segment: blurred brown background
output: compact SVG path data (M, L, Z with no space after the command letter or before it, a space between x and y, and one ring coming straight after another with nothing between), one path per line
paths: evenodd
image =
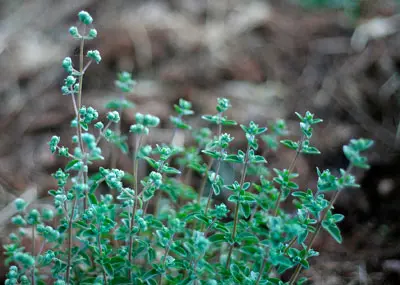
M324 238L315 246L321 249L321 256L307 273L316 284L400 284L400 191L400 164L396 134L400 118L399 110L400 20L398 4L393 0L368 1L292 0L164 0L155 1L103 0L52 0L0 0L0 208L5 208L17 195L37 190L39 198L35 203L47 203L46 192L55 184L49 174L65 162L51 156L46 143L54 133L66 141L71 135L69 124L74 115L69 96L62 96L60 90L65 73L61 66L62 59L67 55L77 62L78 43L67 34L69 26L77 24L77 13L83 9L91 13L99 36L86 47L100 50L103 61L90 67L84 81L84 104L94 106L104 115L104 102L119 95L113 84L118 71L131 71L138 82L136 91L128 97L137 104L136 109L123 113L123 123L128 127L136 111L152 113L161 117L163 127L152 136L154 141L161 140L172 131L168 118L177 99L182 97L193 102L197 114L213 112L217 97L230 97L234 108L230 116L243 123L253 120L264 126L274 118L286 118L294 138L298 133L295 111L303 113L308 109L324 120L324 124L316 128L313 142L324 154L319 157L301 157L296 168L305 178L302 187L314 187L316 175L315 168L338 168L347 166L340 147L354 137L368 137L377 141L370 158L373 166L368 172L356 173L363 183L361 189L347 190L338 202L336 209L347 216L342 225L344 245L337 245L329 238ZM287 167L291 153L282 150L270 160L279 166ZM4 239L7 235L6 213L0 225ZM196 117L191 123L198 126L205 125ZM241 135L235 133L240 145ZM121 165L130 163L121 159Z

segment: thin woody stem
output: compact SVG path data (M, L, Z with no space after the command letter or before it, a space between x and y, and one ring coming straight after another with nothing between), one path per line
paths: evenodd
M246 175L248 163L250 147L250 145L248 144L246 152L243 166L242 171L240 183L240 192L243 187ZM232 240L235 240L236 236L238 220L239 220L239 216L240 198L240 194L239 192L239 197L237 202L236 204L234 220L234 224L232 234ZM226 264L226 268L228 268L230 263L231 257L233 250L234 245L231 245L229 251L227 260Z
M322 216L318 222L316 229L312 236L310 241L307 247L306 252L308 252L311 248L316 238L322 227L322 223L326 218L329 212L338 198L340 194L342 189L339 189L334 195L325 211ZM302 268L301 264L298 264L289 282L290 285L294 284L296 281L300 273ZM351 172L353 165L350 163L343 176L345 176L350 172Z

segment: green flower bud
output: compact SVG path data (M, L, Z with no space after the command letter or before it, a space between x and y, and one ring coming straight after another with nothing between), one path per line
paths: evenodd
M22 275L20 278L20 284L23 285L29 285L31 284L28 277L26 275Z
M93 126L97 129L103 129L104 128L104 124L102 122L98 122Z
M107 116L107 119L115 123L118 123L120 120L120 116L118 112L116 111L111 111L113 112L109 112Z
M75 195L74 194L70 192L70 193L67 194L67 200L72 201L74 199Z
M118 87L122 92L131 92L136 84L136 80L135 82L132 78L132 75L128 72L123 72L119 74L118 75L118 81L117 79L115 83L117 88Z
M34 209L32 209L29 213L27 219L27 223L31 225L34 225L39 223L40 221L40 214L38 210Z
M56 280L58 281L54 282L54 285L66 285L65 281L61 280Z
M87 53L87 57L91 58L92 59L98 63L102 60L101 59L100 52L97 50L89 50Z
M72 59L69 57L65 57L62 63L62 67L68 71L69 68L72 67Z
M226 111L231 107L230 102L228 99L224 98L218 98L217 101L218 103L216 107L217 111L221 113Z
M197 251L198 250L202 254L207 250L210 243L206 237L205 238L204 233L196 231L194 233L194 245Z
M157 188L160 186L161 186L162 182L162 175L160 173L153 171L152 171L149 176L150 179Z
M54 153L56 151L58 144L60 141L60 137L56 136L53 136L48 144L49 144L50 149L51 153Z
M11 279L6 279L5 283L3 284L8 285L16 285L17 283L17 279L15 278L9 278Z
M71 93L70 89L66 86L62 86L61 89L63 95L69 95Z
M160 121L158 117L150 115L151 114L146 114L144 117L143 124L144 126L155 127L158 125Z
M18 216L14 216L11 220L12 223L18 226L24 226L26 225L26 221L25 220L21 215L16 215Z
M137 125L138 124L143 124L144 120L144 115L140 113L136 113L135 117Z
M26 236L26 233L24 228L19 228L18 233L19 236L22 237Z
M124 208L128 207L132 207L134 205L134 201L132 199L130 200L126 200L122 202L122 207Z
M51 209L45 208L42 211L42 216L44 220L52 220L54 216L54 212Z
M18 277L18 270L11 270L11 267L10 270L8 274L7 275L8 278L17 279ZM14 265L13 267L15 267Z
M78 125L78 123L76 119L73 119L71 122L71 127L76 128Z
M75 26L71 26L69 30L69 33L75 38L79 38L81 37L79 33L78 28Z
M146 145L142 147L140 151L141 156L149 156L152 150L152 149L151 145Z
M69 157L69 150L68 148L63 146L64 147L60 147L59 150L59 154L60 156Z
M18 211L20 212L24 210L27 205L27 202L21 198L17 198L14 202L15 206L17 210Z
M64 187L67 182L67 180L69 176L69 174L65 173L62 169L58 169L52 176L57 180L59 188L60 187Z
M130 132L137 134L141 134L148 135L149 131L149 129L141 124L134 124L136 125L131 125L130 130Z
M18 242L19 241L19 237L14 233L10 233L9 236L9 240L10 238L11 242Z
M106 194L103 198L103 202L107 204L109 204L111 201L112 203L113 197L111 194Z
M85 116L87 111L85 106L82 106L79 110L79 112L81 116Z
M73 90L76 92L79 92L79 83L78 83L73 86Z
M74 135L72 138L72 143L76 143L75 144L79 143L79 139L77 135Z
M76 78L75 77L70 75L71 76L68 76L65 80L65 86L70 87L76 82Z
M215 208L214 213L217 218L217 219L221 219L226 217L229 211L225 204L223 203L219 204L221 205L216 205Z
M228 147L229 144L234 138L229 135L231 134L225 133L223 134L222 134L219 141L220 147L224 149Z
M147 223L143 218L139 217L137 220L137 222L139 226L142 231L146 231L147 229Z
M93 20L93 19L89 13L85 11L82 11L78 13L79 20L83 23L87 25L92 24Z
M89 38L93 39L97 37L97 30L95 29L90 29L89 34L88 33Z
M17 252L14 256L14 257L16 261L21 263L25 268L29 268L34 265L35 261L35 260L30 254L19 252Z

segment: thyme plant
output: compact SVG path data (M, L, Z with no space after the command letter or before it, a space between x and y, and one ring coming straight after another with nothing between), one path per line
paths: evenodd
M342 239L338 225L345 217L334 211L334 204L343 189L359 186L351 172L355 168L369 168L365 153L374 143L367 139L354 139L342 149L350 164L345 170L315 170L318 177L317 189L300 189L297 183L296 160L301 155L320 155L319 150L311 142L314 126L322 122L311 113L298 114L300 131L297 140L282 139L288 134L285 122L279 119L271 125L269 130L253 122L240 126L246 139L246 148L234 150L230 145L234 139L228 132L238 124L225 115L231 107L230 101L224 97L217 100L215 114L201 116L211 128L192 129L185 117L194 115L191 103L182 99L175 106L176 115L169 118L174 127L172 138L163 144L146 145L147 138L160 123L160 119L150 114L137 113L127 133L120 126L122 110L133 108L134 104L125 99L124 94L132 92L135 82L127 71L119 74L116 84L122 96L106 105L111 110L103 117L93 107L82 105L82 85L85 75L92 63L100 63L101 56L98 50L84 51L85 42L97 37L92 18L86 11L78 13L80 27L70 27L69 33L80 43L80 54L78 63L67 57L61 63L67 74L61 90L64 95L70 97L75 114L70 126L76 131L71 141L74 147L70 150L56 135L49 140L49 149L53 154L64 158L67 163L53 174L58 187L48 191L54 202L51 208L36 209L19 198L14 201L18 214L11 219L17 230L9 236L10 243L5 246L6 263L9 267L6 284L147 284L244 284L248 285L269 284L304 284L308 278L300 278L302 269L308 269L310 259L319 254L312 247L319 233L324 230L340 243ZM100 162L104 160L101 146L120 149L120 154L132 157L132 171L124 171ZM293 150L293 160L287 168L270 170L265 157L271 151L275 151L281 146ZM175 133L179 130L193 136L195 145L177 147L173 144ZM223 177L221 170L222 164L232 166L232 177ZM144 178L139 175L139 166L148 164L149 170ZM281 204L290 199L294 205L291 210ZM326 192L334 192L330 200L325 196ZM233 183L225 183L226 178L233 178ZM260 143L268 151L260 152ZM127 143L132 136L133 146Z

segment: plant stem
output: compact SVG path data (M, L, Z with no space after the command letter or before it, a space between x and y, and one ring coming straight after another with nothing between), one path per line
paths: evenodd
M73 104L75 115L78 119L78 112L79 114L78 110L77 103L76 104L75 94L72 94L71 96Z
M299 156L299 155L301 152L303 143L305 139L305 138L304 134L299 142L299 145L295 155L294 158L293 158L288 170L290 175L294 169L296 161ZM281 188L279 192L278 197L273 210L273 216L276 217L278 212L281 198L282 197L283 189Z
M35 255L35 242L36 244L35 231L36 225L33 225L32 228L32 257L36 256ZM35 267L36 259L34 265L33 263L32 278L32 285L35 285L36 284L35 277Z
M265 269L266 264L267 262L267 258L264 257L263 260L260 270L260 272L256 281L255 285L258 285L260 281L262 276Z
M296 162L301 152L303 143L305 139L305 136L303 135L300 140L298 150L297 148L296 153L292 160L288 170L290 175L294 169L295 165ZM277 200L275 204L273 212L273 216L276 217L278 212L278 211L283 190L284 189L280 189ZM267 259L268 258L264 257L262 265L260 269L260 273L256 282L256 285L258 285L261 278L265 269L266 261L267 263ZM293 239L290 243L290 244L289 248L293 245L296 240L297 239ZM272 267L269 268L272 269Z
M162 193L161 191L157 191L155 194L154 201L154 216L157 217L160 207L160 202L162 197ZM173 147L173 142L177 133L178 129L176 126L173 130L170 143L171 147ZM171 157L170 157L165 161L164 160L163 166L166 162L167 163L170 161ZM162 172L162 180L164 180L165 176L164 172L163 174ZM159 167L157 171L160 172L162 169L162 167ZM148 204L146 206L146 211L143 213L146 213L149 202L148 200ZM178 116L181 118L181 115Z
M211 202L214 191L211 186L211 188L208 197L207 204L205 210L205 214L206 216L211 205ZM217 162L217 166L214 179L213 180L212 184L214 184L216 182L219 172L221 163L221 159L218 159Z
M67 253L68 251L66 274L66 283L69 284L70 278L71 257L72 251L72 226L75 209L77 202L77 198L75 197L72 208L69 222L68 227L68 246Z
M101 242L101 231L100 233L101 228L99 224L98 231L97 239L99 251L100 256L104 255L103 254ZM107 285L107 277L106 272L103 266L102 267L103 274L104 284Z
M95 143L96 143L97 146L103 137L104 132L109 128L112 123L112 121L109 121L106 126L105 126L103 130L101 130L99 135L98 138L97 138Z
M215 217L207 228L204 233L205 238L206 237L208 233L211 229L211 228L216 221L218 219ZM192 261L194 262L193 268L193 272L196 274L197 267L198 263L202 256L204 256L204 254L203 254L196 260L195 261L193 257ZM199 284L198 283L198 280L195 280L195 285Z
M162 266L164 269L165 265L166 259L170 250L172 242L173 242L173 239L175 234L173 234L170 239L166 248L165 251L164 255L161 260ZM160 280L159 285L162 285L162 280L163 274L160 275Z
M207 167L207 170L204 177L200 190L198 201L200 203L204 190L206 182L208 179L208 173L213 163L213 158L211 158ZM220 121L220 120L222 116L222 112L218 113L219 122L218 129L218 139L219 141L222 133L222 125ZM214 190L210 189L210 193L208 198L207 205L205 210L205 214L207 214L208 209L210 205L211 200L213 191ZM218 159L217 170L215 173L215 175L213 183L215 182L219 172L220 164L221 159Z
M215 159L211 158L208 163L207 168L204 174L200 188L198 196L198 204L200 204L201 200L201 199L203 196L204 191L206 183L208 179L208 174L211 168L214 161L214 160Z
M132 262L133 238L132 231L135 221L135 217L137 209L138 199L138 163L137 154L141 144L143 136L141 135L140 134L136 140L135 147L135 151L133 157L133 163L134 187L135 187L134 192L135 197L134 200L134 204L132 208L132 214L130 224L129 245L128 244L129 249L128 252L129 256L128 257L129 263L131 266ZM130 266L128 271L129 273L129 279L132 279ZM130 281L133 282L133 280Z
M307 247L306 251L308 252L311 248L316 238L322 227L322 222L324 221L340 194L342 189L339 189L334 195L330 202L328 206L325 210L324 213L318 222L317 226L315 231L311 237L310 242ZM300 273L302 268L301 264L298 264L289 282L290 285L294 284L296 281ZM346 176L351 170L353 166L351 163L350 163L343 176Z
M112 146L111 153L111 168L116 168L118 159L120 154L120 152L118 152L118 148L116 146ZM121 128L122 114L123 110L121 105L118 110L121 116L121 121L117 123L116 129L115 131L118 136L122 135L121 134ZM122 96L120 98L121 101L124 101L126 97Z
M78 136L81 152L83 156L85 154L84 145L83 147L82 132L80 123L81 119L81 116L79 110L81 109L82 105L82 88L83 82L84 60L84 37L81 38L80 45L79 66L79 86L77 102L77 124ZM85 211L87 208L87 193L86 191L85 196L83 201L84 209ZM84 184L86 184L87 180L87 174L83 175ZM84 25L83 35L84 35L86 31L86 27Z
M240 198L240 193L239 191L239 196L236 204L235 211L234 222L232 234L232 240L234 241L236 237L237 227L238 222L239 218ZM250 149L250 145L248 144L246 152L243 166L242 171L240 183L240 192L242 188L245 180L247 170L248 162L248 157ZM228 268L230 263L231 257L233 250L234 245L232 244L230 247L227 260L226 263L226 268Z

